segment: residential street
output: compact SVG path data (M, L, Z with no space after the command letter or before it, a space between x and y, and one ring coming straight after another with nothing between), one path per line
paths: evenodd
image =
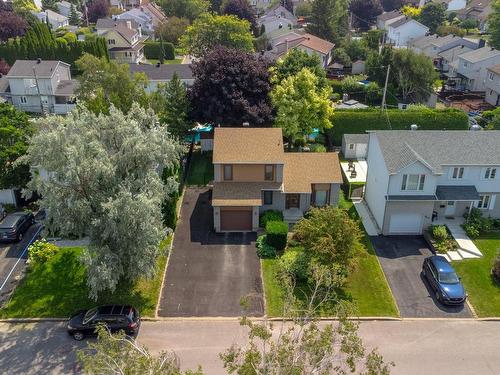
M397 364L391 373L397 375L430 374L438 372L442 375L491 375L499 373L500 361L497 350L500 333L500 322L484 322L469 320L419 320L415 321L365 322L361 324L360 332L365 341L367 348L378 347L386 361L393 361ZM72 339L65 332L63 323L14 324L0 323L0 373L15 374L80 374L74 350L85 345ZM244 343L246 338L245 331L236 320L173 320L161 322L143 322L138 340L154 351L171 349L175 351L179 357L183 368L195 368L202 363L204 373L210 375L219 375L224 373L218 354L234 343Z

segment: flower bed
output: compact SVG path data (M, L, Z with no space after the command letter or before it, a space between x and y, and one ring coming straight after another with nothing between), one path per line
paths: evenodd
M444 254L450 251L454 251L458 250L459 246L453 237L448 229L445 225L430 225L428 230L424 231L424 239L427 241L433 252L438 253Z

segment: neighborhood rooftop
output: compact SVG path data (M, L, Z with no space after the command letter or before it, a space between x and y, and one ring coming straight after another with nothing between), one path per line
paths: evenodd
M437 55L448 61L451 61L456 59L459 55L472 51L472 49L466 46L460 45L455 47L454 47L441 52Z
M66 64L56 60L17 60L14 64L7 75L7 77L34 77L34 71L38 78L50 78L54 74L55 70L59 64Z
M357 144L361 143L368 144L369 136L369 134L344 134L343 137L345 141L346 144Z
M376 18L381 21L386 21L403 15L402 14L399 10L395 10L393 11L383 13Z
M473 50L464 54L460 55L460 57L472 63L473 63L487 59L493 57L500 55L500 51L495 49L495 48L485 46L476 50Z
M194 79L193 73L190 64L162 64L158 65L144 64L129 64L131 74L138 73L145 73L149 80L157 81L155 80L169 80L173 78L175 72L180 79Z
M500 165L500 131L425 131L421 130L411 131L402 131L373 131L377 139L389 173L394 173L418 161L422 162L436 173L442 173L442 166L447 165Z
M488 70L496 74L500 75L500 64L493 66L488 68Z

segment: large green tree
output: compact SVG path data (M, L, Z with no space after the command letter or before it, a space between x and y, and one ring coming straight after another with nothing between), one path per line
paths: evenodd
M233 15L214 15L206 13L201 16L190 25L181 39L181 43L189 52L192 56L200 57L207 53L214 47L218 45L250 52L254 51L253 42L253 37L250 28L250 23Z
M423 7L419 17L418 18L420 22L429 28L431 33L436 33L438 28L443 24L446 18L446 12L445 5L435 2L429 2Z
M163 23L159 25L155 31L156 35L157 35L163 39L163 41L172 43L175 45L177 45L181 36L183 35L190 23L189 19L185 18L180 18L173 16L168 18L168 21Z
M348 24L349 0L314 0L312 3L312 12L309 23L307 28L309 32L321 38L328 40L337 44L340 43L341 39L347 34Z
M133 282L142 277L152 277L155 271L160 242L167 234L162 222L161 205L165 197L177 189L174 180L164 186L160 176L161 168L173 168L178 162L182 149L158 123L158 119L152 110L145 110L135 103L126 115L111 106L109 115L97 115L81 106L66 117L50 116L36 121L38 132L31 138L25 162L48 172L47 178L35 172L27 187L32 191L36 191L42 196L38 204L47 211L46 227L48 231L64 236L87 236L90 241L81 258L87 269L87 284L92 298L96 299L101 291L108 290L113 292L120 280Z
M306 52L298 49L291 49L284 57L279 59L274 66L270 68L271 74L271 80L273 84L278 84L288 77L298 74L303 68L307 68L318 77L320 86L326 86L327 83L325 70L322 68L319 56L315 55L310 55Z
M192 21L199 17L203 13L208 12L210 5L209 1L205 0L160 0L159 3L167 16L168 18L173 16L181 18L186 18Z
M132 78L127 64L119 64L113 61L108 62L105 58L98 58L90 54L86 54L76 61L76 66L82 73L78 78L80 85L78 92L79 99L91 110L95 113L108 113L111 105L113 105L120 110L126 112L131 108L133 102L138 102L141 106L146 107L149 105L148 96L145 92L144 88L147 82L147 77L143 74L135 74Z
M270 95L274 106L276 110L275 126L283 129L284 136L288 138L290 146L297 137L305 136L312 133L314 128L318 129L321 131L332 127L331 118L333 113L333 109L330 97L332 92L330 87L319 87L319 78L308 69L304 67L298 74L288 77L279 84L274 87Z
M494 48L500 49L500 0L493 0L491 5L492 7L492 12L489 17L488 22L488 31L490 35L489 38L490 43Z
M34 128L29 120L28 115L21 111L15 109L12 105L5 103L0 103L0 189L13 188L24 188L30 178L29 167L27 164L20 164L14 163L17 159L26 153L28 146L28 139L34 133Z

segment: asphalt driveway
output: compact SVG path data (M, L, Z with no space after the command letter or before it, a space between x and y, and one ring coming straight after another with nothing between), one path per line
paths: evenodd
M246 233L216 234L213 230L213 218L210 200L211 191L206 188L188 188L185 192L180 215L175 234L172 251L167 268L165 281L161 296L158 315L166 317L189 317L216 316L227 317L240 316L244 313L250 316L262 316L264 312L262 290L262 282L260 274L260 262L256 254L255 247L256 233ZM244 311L240 303L241 297L246 297L247 304Z
M409 318L437 318L441 317L472 318L472 313L466 304L462 307L449 307L442 305L434 299L434 295L425 279L421 276L422 261L428 256L433 255L422 236L379 236L370 238L373 244L396 301L402 317Z

